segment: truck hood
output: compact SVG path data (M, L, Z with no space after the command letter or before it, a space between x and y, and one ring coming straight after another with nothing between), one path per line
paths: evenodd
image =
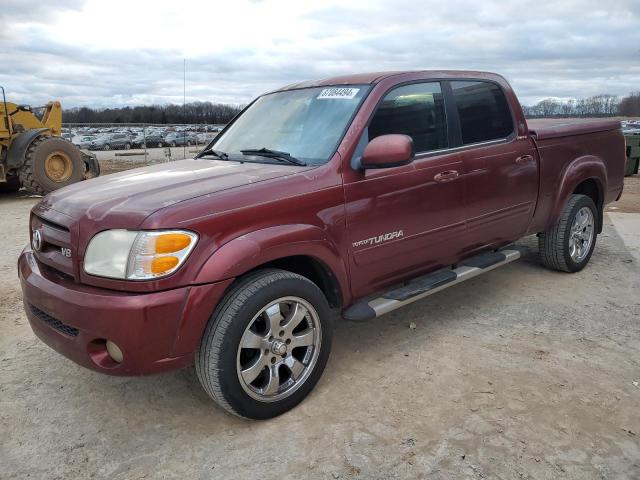
M112 228L116 224L120 228L137 228L147 216L160 209L193 198L301 172L309 169L301 166L257 163L243 163L228 161L204 159L200 160L190 159L140 168L80 182L51 193L34 208L34 212L46 218L48 210L63 214L70 224L82 219L98 223L105 228Z

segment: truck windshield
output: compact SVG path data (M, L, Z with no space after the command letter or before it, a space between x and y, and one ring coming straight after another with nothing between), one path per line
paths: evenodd
M358 106L369 90L370 85L344 85L345 86L309 88L278 92L261 96L236 120L225 133L217 138L212 148L225 153L234 160L238 156L252 156L245 152L263 149L284 152L306 164L317 164L326 163L334 152Z

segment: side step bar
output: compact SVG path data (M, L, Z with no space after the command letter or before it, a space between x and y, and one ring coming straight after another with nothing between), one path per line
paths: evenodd
M521 251L514 248L508 248L499 251L484 253L468 259L462 262L455 268L446 268L414 279L404 285L385 293L377 298L359 301L345 310L342 315L346 320L355 321L364 321L369 320L426 297L432 294L514 261L521 257Z

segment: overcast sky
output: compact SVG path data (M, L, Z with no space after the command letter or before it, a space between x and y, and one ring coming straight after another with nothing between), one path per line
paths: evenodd
M60 99L66 107L86 105L96 107L182 102L184 58L187 66L187 101L207 101L244 104L266 90L293 82L355 72L408 69L479 69L500 72L510 81L526 105L547 97L583 97L601 93L624 95L640 89L640 0L564 0L525 2L518 0L393 0L315 0L142 1L106 0L0 0L0 84L6 88L9 101L39 105L50 99Z

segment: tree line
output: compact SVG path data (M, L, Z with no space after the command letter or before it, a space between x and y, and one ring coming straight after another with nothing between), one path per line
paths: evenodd
M159 124L222 124L227 123L244 107L240 105L222 104L207 102L192 102L183 106L174 104L100 109L86 107L72 108L64 111L64 123L136 123ZM581 99L572 99L565 102L552 98L545 99L532 106L523 106L524 113L528 118L545 117L586 117L631 116L640 117L640 92L636 92L621 98L615 95L603 94Z
M621 98L615 95L603 94L581 99L573 99L563 102L553 98L545 99L532 106L523 106L525 116L530 118L543 117L597 117L620 116L640 116L640 92L635 92L627 96Z
M98 109L86 107L78 107L64 110L63 117L64 123L128 123L169 124L224 124L230 121L243 107L239 105L222 104L207 102L192 102L183 106L174 104Z

